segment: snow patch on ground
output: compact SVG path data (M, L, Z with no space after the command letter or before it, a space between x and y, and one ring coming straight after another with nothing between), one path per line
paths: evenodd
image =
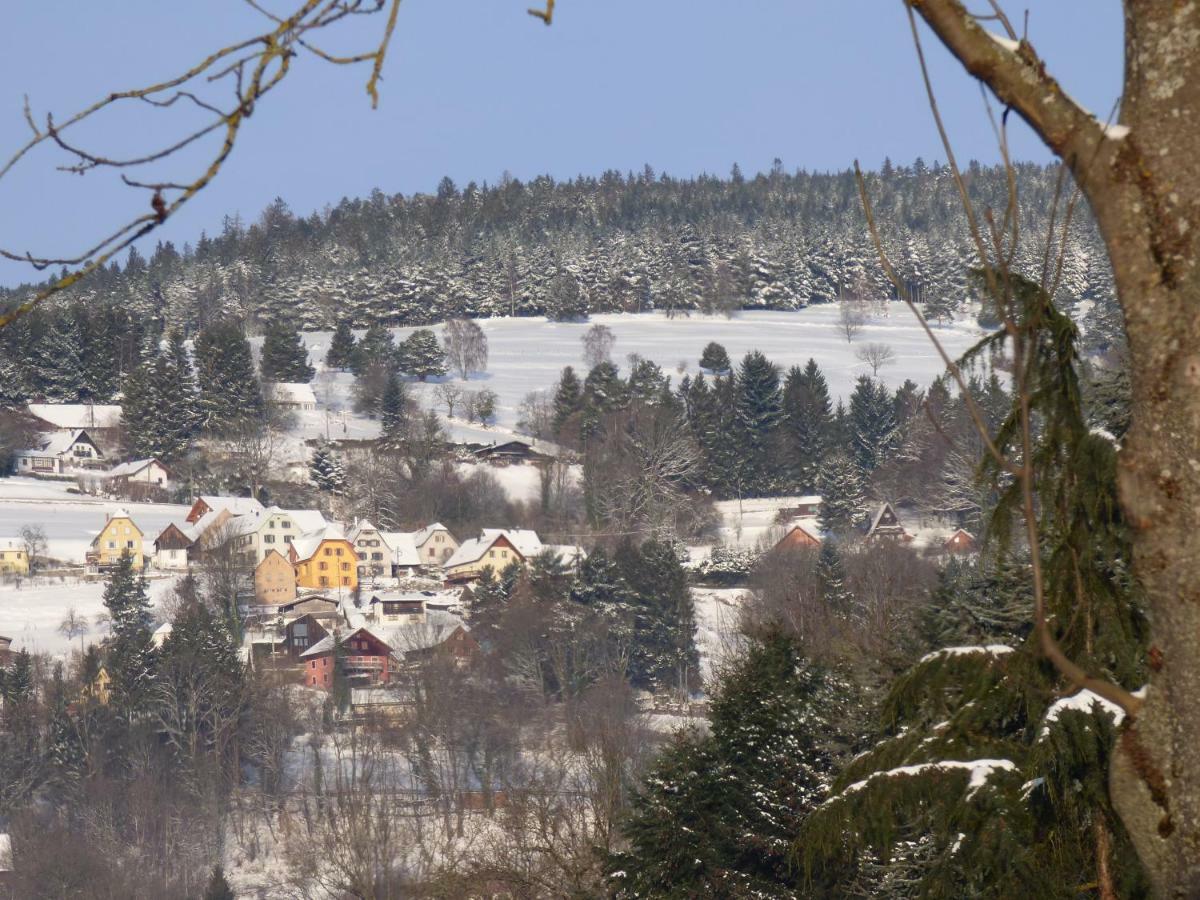
M692 592L694 601L696 624L696 643L700 658L701 676L705 685L709 684L720 665L740 650L742 639L738 628L741 611L749 596L749 592L743 589L731 588L711 588L693 587Z

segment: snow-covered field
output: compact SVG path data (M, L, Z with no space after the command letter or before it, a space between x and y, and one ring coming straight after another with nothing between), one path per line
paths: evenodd
M459 384L468 389L490 388L499 396L497 423L502 433L516 425L520 402L531 392L552 389L563 367L570 365L583 374L581 335L593 324L607 325L617 338L612 357L627 372L626 356L634 353L658 363L677 382L683 374L697 375L700 352L710 340L723 344L735 362L755 348L785 368L815 359L824 371L834 398L848 397L858 376L871 371L854 354L863 343L880 342L890 345L897 355L894 363L880 370L878 377L893 388L910 378L924 387L943 370L941 363L923 330L904 306L891 303L887 316L870 320L849 344L838 327L839 306L825 303L796 311L744 311L732 317L698 315L669 319L662 313L593 315L587 322L556 323L543 317L515 318L504 317L477 320L489 340L488 371ZM952 356L958 356L982 334L973 319L965 318L951 325L934 327L938 337ZM332 401L348 412L350 376L337 375L323 397L321 377L314 386L319 402ZM339 413L330 423L330 436L365 436L376 431L374 423L356 422L351 414L343 421ZM486 429L455 421L450 429L458 440L496 441L498 428ZM322 361L332 333L310 332L303 335L314 362ZM412 390L426 408L437 407L433 384L415 383ZM325 414L306 413L306 425L324 433ZM396 328L392 331L400 341L415 328Z

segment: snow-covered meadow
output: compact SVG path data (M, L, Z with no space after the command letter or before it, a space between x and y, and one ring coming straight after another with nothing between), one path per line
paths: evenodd
M587 322L554 322L542 317L517 318L503 317L477 320L489 340L488 372L473 375L467 382L451 379L468 389L488 388L499 396L496 427L487 429L457 421L450 424L457 439L490 442L517 423L521 401L531 392L552 390L563 367L571 365L584 374L582 336L593 323L607 325L617 338L611 357L627 372L627 355L635 354L658 363L676 382L685 374L696 376L700 353L709 340L723 344L735 362L756 348L784 369L815 359L824 372L835 400L848 397L858 377L871 369L855 356L861 345L871 342L887 343L896 353L895 362L881 369L878 377L894 389L909 378L924 387L943 371L942 362L919 324L903 304L889 304L887 314L871 318L849 343L839 326L839 307L835 304L814 305L797 311L744 311L730 317L703 315L669 318L663 313L593 315ZM332 372L319 376L314 388L319 402L340 407L329 419L331 436L367 436L375 430L348 413L350 376ZM961 354L982 335L974 320L966 317L950 325L933 327L951 357ZM304 338L314 363L322 363L331 332L306 332ZM432 383L415 383L412 390L426 408L438 408ZM305 414L305 425L324 433L326 415L322 412ZM398 341L406 337L414 328L392 329Z

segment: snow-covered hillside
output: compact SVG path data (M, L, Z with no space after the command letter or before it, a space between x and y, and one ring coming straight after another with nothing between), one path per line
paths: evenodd
M485 429L459 422L450 423L456 440L501 441L518 420L518 406L529 392L552 389L563 367L570 365L584 373L581 337L592 324L606 324L617 337L612 357L627 372L626 356L634 353L658 363L677 382L683 374L697 375L699 354L708 341L721 342L735 361L751 350L760 350L779 366L803 365L809 358L815 359L825 373L833 397L848 397L858 376L871 372L854 354L867 342L888 343L896 353L895 363L880 369L879 378L894 388L909 378L923 386L942 372L942 365L929 340L907 308L898 303L888 306L888 315L870 320L849 344L838 326L839 308L836 304L815 305L796 311L746 311L731 317L697 315L669 319L663 313L593 315L587 322L553 322L543 317L478 319L489 343L488 371L460 384L469 389L489 388L499 396L496 428ZM350 414L349 390L353 378L339 373L319 374L315 390L319 402L337 408L328 421L330 436L365 437L378 430ZM973 319L962 319L952 325L936 327L936 333L952 356L958 356L982 334ZM308 332L304 336L314 362L321 363L332 333ZM415 383L412 390L426 408L437 408L432 384ZM325 434L326 413L305 413L304 426L315 434ZM393 329L398 341L416 329Z

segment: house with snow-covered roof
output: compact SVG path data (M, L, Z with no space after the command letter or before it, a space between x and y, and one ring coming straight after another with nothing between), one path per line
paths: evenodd
M105 460L105 454L86 429L52 433L42 438L37 447L18 451L13 455L13 473L22 475L61 474L71 469L99 466Z
M304 682L307 686L330 690L333 686L335 674L338 670L352 686L387 684L390 678L391 646L365 627L360 627L341 638L335 634L327 634L301 654Z
M524 530L484 529L479 537L463 542L458 548L443 564L444 575L447 581L454 582L471 581L477 579L484 568L490 567L498 573L513 562L524 565L541 551L543 546L535 532Z
M186 534L181 526L170 522L154 540L154 567L163 571L185 571L189 566L189 556L194 540Z
M133 521L128 511L122 508L116 510L108 516L102 530L93 538L87 557L87 562L102 571L113 567L118 564L123 554L129 553L134 570L141 570L144 564L143 545L143 532Z
M382 539L391 552L391 574L396 577L413 574L422 563L413 537L414 533L410 532L390 532L379 532Z
M230 539L237 554L250 566L256 566L263 562L272 551L287 555L287 546L304 532L316 530L305 525L314 524L308 519L303 526L292 512L273 506L268 508L252 511L236 517L230 523ZM324 523L323 516L320 525Z
M356 520L347 537L355 547L359 579L387 576L392 573L393 553L384 535L367 520Z
M459 548L460 543L445 525L440 522L425 526L412 534L413 543L416 548L421 564L428 565L441 565Z
M954 554L969 554L977 552L978 548L976 538L971 533L960 527L944 541L943 546L943 552Z
M787 524L785 533L773 547L771 552L781 552L794 549L819 547L821 542L821 535L815 524L810 520L797 520Z
M297 587L315 589L338 588L352 591L358 586L357 557L354 546L337 525L329 525L319 530L303 534L291 542L288 547L288 559L294 567Z
M898 515L890 502L884 502L877 510L872 519L866 534L867 539L887 539L905 542L912 541L914 537L907 532L901 523Z
M260 512L264 509L262 505L257 499L250 497L236 497L213 495L197 496L185 519L189 524L196 523L207 514L214 511L225 510L231 515L241 515L253 512Z
M279 549L271 549L266 555L254 568L253 581L255 604L260 607L277 607L295 600L297 595L296 574L295 568Z
M317 400L314 392L310 384L301 382L264 382L263 387L264 392L275 404L280 409L309 411L317 409Z
M165 491L171 489L171 473L167 466L155 457L122 463L108 470L106 474L111 490L115 488L127 491L139 488L146 490L160 489Z
M24 544L14 540L2 540L0 544L0 575L27 575L29 571L29 556Z

